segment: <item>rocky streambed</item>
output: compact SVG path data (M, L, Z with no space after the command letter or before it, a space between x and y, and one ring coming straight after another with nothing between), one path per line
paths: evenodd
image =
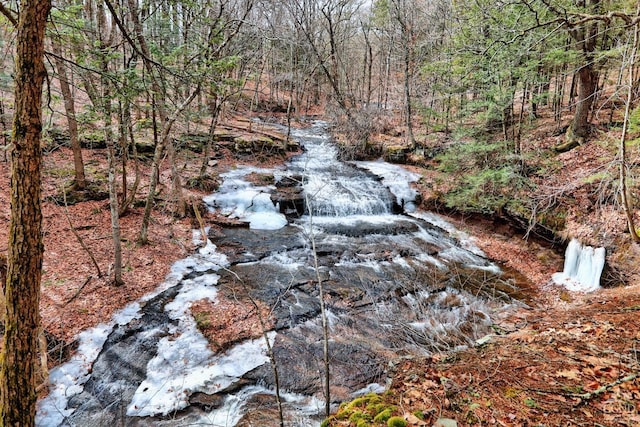
M339 161L323 122L309 128L293 132L305 151L282 169L264 170L242 166L226 173L219 191L204 200L213 209L246 225L210 230L199 252L175 264L170 275L157 291L123 310L110 324L82 333L79 351L70 362L51 371L52 388L49 397L40 402L38 420L40 426L111 425L142 426L214 425L279 425L275 377L277 371L286 425L318 425L323 417L325 367L319 290L323 286L329 333L330 400L333 405L362 393L385 390L390 363L400 357L470 346L491 331L492 320L517 302L521 295L516 282L489 260L462 234L437 215L416 210L410 183L419 177L384 162L346 163ZM256 173L273 177L262 184L251 183L246 176ZM249 318L255 320L240 334L238 326ZM224 342L207 341L206 336L227 336ZM204 302L207 308L194 315L191 308Z

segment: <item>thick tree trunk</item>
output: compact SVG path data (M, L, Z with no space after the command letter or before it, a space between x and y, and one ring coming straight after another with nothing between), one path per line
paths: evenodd
M636 228L632 203L628 194L627 175L627 139L630 121L632 104L634 97L633 91L634 79L634 67L640 42L640 26L637 22L634 26L633 39L629 61L628 78L627 97L625 105L624 121L621 138L620 137L619 154L620 160L619 169L620 191L623 210L627 219L629 234L633 241L640 242L640 236ZM640 5L637 6L636 16L640 16Z
M601 37L598 22L595 21L570 29L569 33L582 53L581 62L581 67L574 77L577 88L576 108L574 118L567 131L566 143L556 149L560 151L565 151L585 142L589 134L590 126L589 115L596 96L599 76L595 55L598 41ZM582 6L591 13L599 12L601 0L586 0Z
M590 62L578 70L577 81L577 97L575 114L569 130L570 133L569 138L577 139L580 142L587 138L589 133L589 116L596 92L598 79L598 72Z
M20 15L16 40L15 105L13 127L13 149L11 153L11 201L6 283L4 289L6 306L4 310L5 328L0 369L0 427L33 426L35 422L38 354L40 323L39 302L43 254L41 196L41 175L42 153L41 147L42 113L41 101L43 82L46 73L43 60L45 28L51 5L49 0L30 1L23 0L20 5Z

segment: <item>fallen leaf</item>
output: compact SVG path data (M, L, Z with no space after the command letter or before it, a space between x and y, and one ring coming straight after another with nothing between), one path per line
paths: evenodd
M567 370L561 370L556 372L555 375L557 377L561 377L569 379L579 379L580 375L580 371L576 369L569 369Z

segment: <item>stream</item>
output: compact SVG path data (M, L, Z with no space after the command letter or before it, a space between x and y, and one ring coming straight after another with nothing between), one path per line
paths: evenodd
M519 293L514 280L483 255L466 236L437 215L416 209L416 192L410 186L420 177L396 165L381 162L340 162L324 122L315 122L311 127L292 131L305 150L282 168L266 169L240 166L220 176L225 179L217 192L204 199L210 208L247 224L209 231L206 242L194 231L201 248L188 258L175 263L165 281L154 292L120 311L110 322L79 334L79 349L70 361L50 371L50 394L38 403L37 426L279 426L273 367L267 352L270 346L276 364L286 426L318 426L324 417L324 374L322 328L318 281L323 283L329 333L331 407L364 393L385 391L392 362L398 358L466 348L489 333L494 320L519 302L513 297ZM234 335L223 343L210 344L199 330L207 323L191 314L190 305L207 300L214 315L225 319L213 332ZM256 307L260 307L266 331L256 330ZM260 186L250 176L264 177ZM249 316L253 326L242 327Z

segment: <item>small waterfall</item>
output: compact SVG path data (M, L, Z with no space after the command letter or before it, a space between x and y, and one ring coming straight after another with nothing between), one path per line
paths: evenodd
M582 291L589 292L600 288L600 278L604 267L605 261L606 250L602 247L595 249L590 246L584 246L576 239L572 239L566 249L563 272L554 274L552 278L555 283L564 286L568 289L574 291Z
M328 133L319 132L326 126L320 122L309 129L293 130L294 137L300 140L306 151L292 160L288 170L303 176L303 187L312 213L317 216L340 217L356 215L376 215L393 213L395 199L388 188L380 184L380 179L369 172L339 161L336 147L332 144Z

